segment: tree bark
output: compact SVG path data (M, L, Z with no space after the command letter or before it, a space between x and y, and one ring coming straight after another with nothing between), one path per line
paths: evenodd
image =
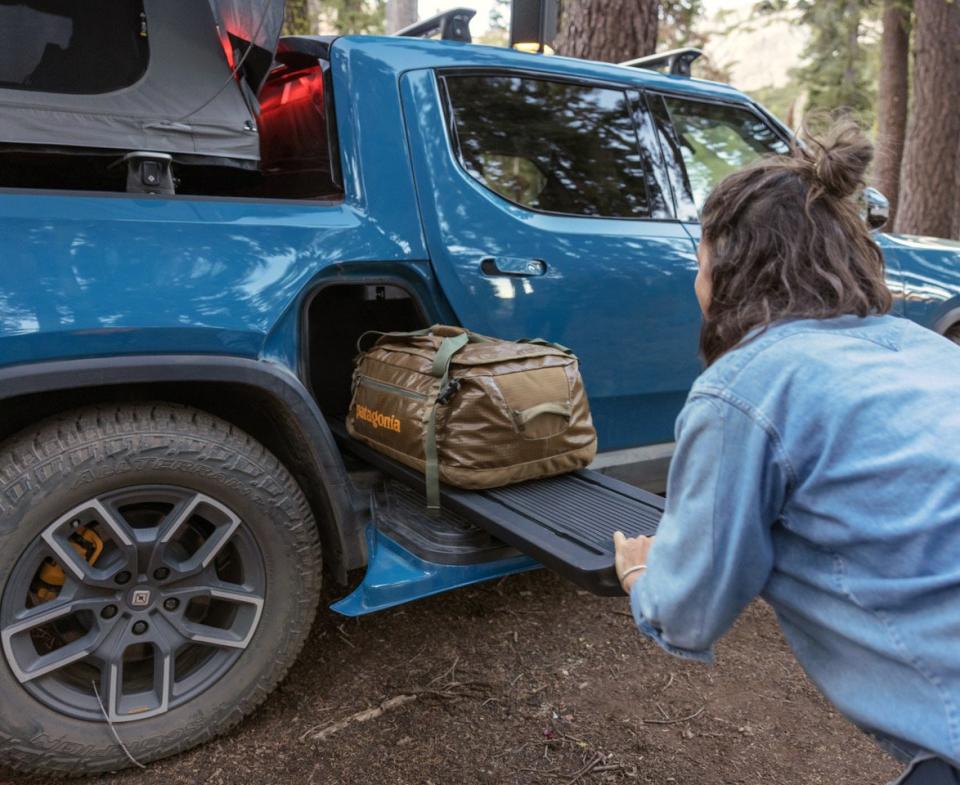
M561 29L557 41L557 50L559 54L582 58L611 62L620 62L652 53L656 50L658 22L658 0L565 0L562 6Z
M909 83L909 12L904 6L902 0L885 0L882 18L882 31L878 96L878 132L874 170L874 184L890 201L890 228L895 225L900 185L900 169L903 156L906 131Z
M960 3L955 0L916 0L913 89L913 104L909 122L901 171L901 189L897 231L945 237L950 237L957 228L957 202L960 195L960 112L957 107L957 97L960 93Z
M860 54L859 38L861 17L859 0L846 0L843 17L846 28L846 42L845 63L842 80L842 89L845 94L851 94L858 89L858 72L857 65Z
M386 30L387 34L392 34L416 22L418 18L418 5L417 0L387 0L386 9Z
M288 35L312 35L319 33L319 19L323 3L319 0L287 0L285 7L285 19L283 34Z

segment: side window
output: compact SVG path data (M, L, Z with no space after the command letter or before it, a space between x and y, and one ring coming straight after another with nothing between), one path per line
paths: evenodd
M665 200L650 174L652 166L648 156L638 143L635 114L640 111L637 103L625 90L525 77L502 75L445 75L442 80L447 97L448 119L459 160L468 174L495 193L520 206L544 212L571 215L628 218L668 217Z
M689 200L697 212L701 209L708 194L725 176L768 154L787 154L789 147L762 118L748 110L726 105L707 103L664 96L659 118L664 122L669 122L672 127L669 132L661 129L661 139L669 168L671 157L681 159L685 175L682 188L685 193L678 194L678 201ZM681 208L681 219L695 220L695 215L682 215L685 211Z

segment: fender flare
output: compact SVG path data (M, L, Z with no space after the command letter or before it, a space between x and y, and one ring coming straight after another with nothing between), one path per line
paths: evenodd
M956 305L939 317L933 326L934 331L942 335L944 335L949 329L955 325L960 324L960 305Z
M0 369L0 401L37 394L95 387L119 387L130 385L209 382L245 386L268 398L288 418L302 440L303 453L312 464L312 474L319 481L330 521L325 525L317 516L322 538L328 550L324 560L333 566L336 577L345 583L347 570L361 566L367 561L364 528L342 458L331 431L314 399L295 375L283 367L262 361L238 357L185 354L181 355L117 356L51 361L17 365ZM303 491L311 498L310 487Z

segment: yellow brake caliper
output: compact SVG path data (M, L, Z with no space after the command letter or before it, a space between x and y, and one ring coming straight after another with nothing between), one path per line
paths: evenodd
M36 595L40 602L45 602L55 599L58 595L66 580L62 566L50 558L46 558L41 566L33 588ZM69 539L71 545L90 565L94 565L102 553L104 545L100 537L90 528L83 527L76 530Z

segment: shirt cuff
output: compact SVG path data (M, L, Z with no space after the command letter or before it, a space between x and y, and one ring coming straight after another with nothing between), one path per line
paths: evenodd
M641 595L646 586L647 574L641 574L631 587L630 596L630 603L633 616L639 631L651 639L664 650L670 654L681 658L710 664L714 664L714 654L711 647L704 650L691 650L672 645L665 640L662 631L647 619L641 611Z

